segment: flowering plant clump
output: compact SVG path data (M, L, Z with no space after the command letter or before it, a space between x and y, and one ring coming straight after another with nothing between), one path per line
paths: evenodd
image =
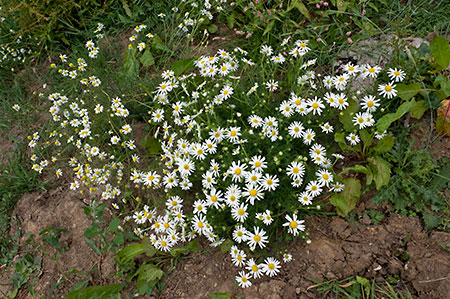
M16 15L10 12L9 9L0 6L0 67L14 72L17 65L24 64L31 55L36 51L32 50L36 47L37 41L28 35L24 36L17 33Z
M205 238L215 247L227 241L233 263L242 270L236 278L240 286L249 287L252 279L267 275L271 277L280 272L281 261L288 262L293 258L287 251L281 257L273 256L260 260L261 253L274 245L276 237L286 234L307 239L305 216L318 209L323 195L343 192L346 188L339 173L333 167L342 157L335 136L345 136L346 148L359 148L361 130L381 140L387 133L375 130L376 119L382 115L380 108L397 95L396 84L405 78L404 72L397 69L388 69L390 82L376 86L377 94L351 90L351 82L356 76L375 80L383 70L377 66L348 64L341 70L326 75L315 71L315 58L311 56L309 41L291 38L274 47L262 43L259 52L251 57L245 49L220 50L213 56L203 56L178 62L176 69L163 71L161 83L140 102L147 110L143 118L147 118L152 136L151 143L156 145L160 163L142 163L149 160L149 153L137 151L141 143L133 137L133 122L129 117L129 107L137 98L112 93L90 64L95 62L101 50L92 39L86 43L86 57L76 57L73 64L70 57L61 54L61 64L52 66L77 88L49 92L50 112L56 127L48 132L50 140L43 145L55 145L57 154L50 158L45 156L48 150L39 150L40 133L29 136L33 169L40 172L53 165L57 177L62 177L61 160L73 168L74 178L69 189L84 191L92 198L107 201L125 217L122 229L132 229L137 236L150 239L156 249L167 252L184 242L197 238ZM160 190L164 201L162 206L151 200L150 189ZM145 25L135 27L137 32L149 38ZM100 23L95 33L103 29Z

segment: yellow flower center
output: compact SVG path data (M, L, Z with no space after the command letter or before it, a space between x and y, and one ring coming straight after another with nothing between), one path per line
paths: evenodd
M211 196L211 201L213 202L217 202L217 197L215 196Z
M274 270L275 267L274 264L270 263L268 266L268 267L270 270Z
M257 195L257 191L254 189L253 188L250 192L250 195L253 197Z
M319 104L317 103L313 103L312 107L315 109L317 109L319 106Z
M162 241L161 243L161 247L162 245L163 247L167 246L167 242L166 241Z
M238 212L238 214L242 216L243 214L244 216L245 212L243 209L239 209Z
M373 101L369 101L368 103L367 101L367 106L370 107L371 107L375 104L374 103Z
M270 179L268 179L267 182L268 185L272 185L273 183L274 182Z
M203 222L198 222L198 226L199 228L203 228L204 226Z
M258 235L255 235L253 239L254 239L255 242L259 242L261 239L262 238Z
M293 173L297 174L297 172L298 174L300 170L299 169L299 168L295 167L293 170Z
M258 177L257 179L257 176L252 176L251 179L253 181L257 181Z
M295 102L296 105L300 105L301 104L301 100L297 99Z
M189 165L187 164L185 164L184 167L185 170L188 170L189 169Z
M260 167L261 166L261 162L257 161L256 163L255 161L255 165L256 167Z
M236 176L237 175L240 175L241 173L241 171L238 167L235 171Z
M245 284L247 282L247 278L244 276L243 275L242 280Z
M390 92L392 89L392 87L388 85L385 87L385 91L388 92Z
M329 175L325 173L325 174L322 175L323 179L327 180L329 177Z
M345 101L341 98L337 100L339 101L338 102L341 104L345 103L343 102Z
M400 72L396 71L394 73L395 76L399 76L400 74Z
M258 270L258 266L256 265L252 265L251 269L253 270L251 271L257 272Z
M317 189L317 186L312 186L311 190L314 191L318 190Z
M290 223L290 227L294 229L297 228L298 225L296 221L291 221Z
M233 137L236 136L237 132L236 134L236 131L231 131L230 135Z

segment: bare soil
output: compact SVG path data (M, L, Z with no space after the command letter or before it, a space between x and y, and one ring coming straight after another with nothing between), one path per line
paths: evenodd
M255 281L250 288L243 290L236 286L233 280L239 270L231 264L230 256L223 256L218 250L208 253L197 253L188 262L179 264L176 270L169 275L162 298L208 298L210 292L228 292L235 295L241 295L245 298L322 298L315 288L307 289L314 284L311 279L316 281L339 280L356 275L375 279L381 283L389 276L398 278L402 282L394 286L401 291L406 286L415 298L446 298L450 292L450 253L440 246L439 242L450 246L450 233L441 232L425 233L418 218L392 216L381 225L366 225L362 223L349 223L338 217L331 219L312 217L307 219L308 229L312 239L311 244L306 244L302 239L291 243L289 252L293 255L294 261L284 265L280 274L272 279L266 278ZM366 222L367 218L360 221Z
M390 216L379 225L371 225L369 217L363 217L358 222L350 223L338 217L329 218L317 217L310 217L306 219L308 231L312 241L310 245L300 238L290 243L288 250L293 256L293 261L283 265L281 273L272 279L268 278L253 281L253 286L243 290L236 286L233 279L240 269L233 266L229 254L223 255L219 249L206 246L200 251L180 261L174 270L170 272L166 280L166 286L161 296L151 296L162 298L208 298L210 292L228 292L234 295L241 295L245 298L319 298L323 296L314 288L307 289L314 284L311 279L316 281L339 280L356 275L375 279L380 283L389 277L395 278L400 282L393 286L400 291L408 288L415 298L446 298L450 292L450 253L439 244L450 246L450 233L437 231L426 233L418 217ZM26 194L19 202L14 213L18 219L22 230L38 236L43 229L53 226L68 229L61 235L60 242L67 246L56 262L47 254L40 253L42 260L42 266L35 288L37 298L63 298L75 283L85 279L83 275L66 273L73 269L90 273L90 284L95 285L103 285L122 281L115 275L116 269L112 255L99 257L86 245L83 234L91 220L83 212L83 198L80 194L61 187L54 190ZM17 298L33 298L24 287ZM64 279L64 283L50 293L51 286ZM8 282L8 276L3 274L0 278L4 284ZM53 253L50 246L43 244L43 250ZM11 286L1 286L0 290L5 293ZM26 238L22 237L22 245Z

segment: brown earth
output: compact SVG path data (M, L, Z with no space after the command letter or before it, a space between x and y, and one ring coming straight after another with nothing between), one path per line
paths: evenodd
M319 298L323 296L314 288L307 289L314 284L310 279L317 281L339 280L356 275L375 279L380 284L389 277L395 277L399 282L393 286L400 291L407 287L415 298L445 298L450 292L450 254L439 243L450 246L450 233L436 231L429 233L425 233L418 217L391 216L378 225L371 225L369 217L365 216L357 222L351 223L337 217L331 218L307 217L307 226L312 242L308 245L302 238L292 242L287 249L293 256L293 261L283 265L281 273L272 279L267 277L253 281L253 286L247 289L240 289L234 282L234 277L240 269L232 265L229 254L223 255L218 248L212 249L207 247L183 260L179 261L175 269L170 272L165 282L166 286L160 298L208 298L210 292L228 292L234 295L242 295L246 298ZM61 235L60 242L68 248L59 255L57 262L53 261L48 254L38 251L42 259L42 266L35 288L37 298L63 298L74 284L86 278L86 276L66 273L73 269L89 273L90 285L102 285L120 281L119 277L115 276L116 268L112 255L99 257L85 244L83 233L92 221L83 211L83 198L80 194L61 187L55 190L38 192L25 195L19 202L14 212L24 232L29 232L37 236L43 229L53 226L68 229ZM16 298L32 298L25 287ZM42 250L53 253L51 246L43 243ZM55 283L64 280L51 294L50 289ZM7 283L7 274L0 277L3 283ZM5 293L10 287L0 286L0 290ZM22 237L22 245L27 237ZM107 207L105 214L110 213Z
M321 298L323 294L314 288L307 290L314 284L310 279L317 281L340 280L357 275L367 278L374 278L380 283L389 276L396 277L402 282L395 286L400 291L406 286L415 298L446 298L450 292L450 253L440 246L439 242L450 246L450 234L442 232L425 233L418 218L392 216L380 225L365 225L361 223L349 223L338 217L331 219L312 217L307 219L310 235L313 241L308 245L302 239L291 243L289 252L293 255L294 261L284 265L280 274L272 279L268 278L256 280L250 288L242 290L232 281L239 270L231 264L230 256L224 256L218 251L196 254L188 262L179 264L176 270L169 275L162 298L208 298L209 292L228 292L235 295L241 295L245 298ZM361 222L368 221L363 218Z
M116 267L112 256L98 256L88 247L84 239L84 232L91 223L91 219L84 213L83 197L79 193L60 187L54 190L30 193L24 195L18 203L13 214L18 220L20 228L23 232L20 242L23 250L18 253L24 253L27 236L25 234L30 233L38 237L41 231L50 227L62 228L69 231L61 234L59 241L66 249L59 256L56 262L51 258L55 254L55 249L49 245L41 242L41 249L34 249L33 255L42 259L42 265L35 288L37 298L63 298L74 284L85 279L86 276L79 274L71 274L67 272L75 269L87 273L91 272L90 278L93 284L98 285L111 283ZM33 298L24 286L16 298ZM0 294L5 293L13 287L5 286L0 285ZM6 278L12 272L8 272L1 277L2 283L7 283ZM57 283L63 281L51 294L50 289ZM105 215L110 210L105 209ZM18 228L12 228L12 232Z

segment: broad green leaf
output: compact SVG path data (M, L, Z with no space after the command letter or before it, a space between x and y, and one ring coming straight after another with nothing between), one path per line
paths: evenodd
M409 112L423 105L420 103L418 104L414 99L412 100L401 104L395 113L389 113L381 117L378 121L376 126L377 126L378 131L383 132L388 129L391 124L395 121L399 119L404 115Z
M147 67L153 65L155 62L152 54L150 48L147 48L144 52L140 59L140 61L144 67Z
M268 25L267 24L265 31L264 29L263 36L264 36L274 27L275 23L275 21L273 20L271 21L270 21Z
M121 264L125 263L129 261L136 256L145 252L143 245L139 243L137 243L129 245L120 251L119 251L117 255L117 259Z
M373 138L372 134L371 134L366 130L360 130L359 134L361 138L362 142L363 140L364 146L365 148L369 147L372 143Z
M412 109L411 108L410 113L411 117L415 118L416 119L420 119L423 115L429 108L426 104L424 100L420 100L422 101L417 101L417 102L416 106Z
M423 214L423 218L425 225L425 229L428 230L435 228L441 224L442 220L439 216L432 213L425 213Z
M100 255L102 254L100 248L96 245L95 241L89 238L86 238L85 236L85 241L88 246L97 254Z
M436 36L431 42L430 45L430 51L434 59L439 66L443 69L444 69L448 68L450 61L450 49L449 42L444 38L440 36Z
M229 28L229 29L233 29L235 23L235 19L233 15L228 15L226 19L227 19L227 24Z
M114 236L113 243L117 246L122 246L124 242L124 240L123 233L121 232L117 232L115 238Z
M100 286L95 286L80 290L76 290L69 293L64 299L87 299L85 298L94 299L120 299L120 293L121 288L119 284L112 284L114 285Z
M121 68L120 67L120 72L128 77L133 78L137 77L139 73L139 70L140 66L135 56L137 51L136 46L134 46L130 49L125 50L124 57L124 62Z
M344 168L342 171L342 173L347 173L345 172L351 171L359 173L364 173L366 176L366 184L369 185L372 183L373 178L373 174L370 168L366 168L365 166L360 165L356 165L352 167Z
M216 33L218 30L218 26L214 24L212 24L208 26L208 32L214 34L212 33Z
M161 144L159 140L155 138L150 138L148 145L148 149L150 154L156 154L160 153L161 149Z
M126 0L121 0L123 9L124 9L127 15L131 18L132 18L132 14L130 9L128 5Z
M293 0L291 4L291 6L293 6L297 8L301 14L302 14L309 20L311 19L310 14L304 3L303 3L298 0Z
M167 47L158 35L155 34L152 39L152 46L156 49L163 51L172 52L172 50Z
M435 80L433 84L434 87L440 86L445 98L449 96L450 96L450 79L442 75L439 75Z
M230 252L231 248L234 243L232 240L228 239L227 240L223 242L220 246L220 251L221 249L222 254L226 254Z
M343 125L345 130L349 132L350 132L354 129L354 125L352 120L354 116L354 115L359 109L359 107L355 100L351 99L349 99L349 106L343 111L342 115L339 115L339 120Z
M193 58L192 58L180 60L174 63L171 68L174 73L175 76L179 76L183 73L194 68L194 62L197 58L195 57Z
M395 140L395 139L393 136L389 135L386 136L385 136L380 140L377 143L373 148L373 152L377 154L386 153L393 147Z
M377 190L380 190L381 187L388 184L390 179L390 164L379 156L375 156L377 157L372 157L368 158L368 161L373 165L372 169L373 169L375 185Z
M352 151L352 148L350 146L346 144L345 139L345 134L343 133L337 133L339 132L335 133L335 140L339 145L343 152L344 151Z
M98 225L94 223L85 230L84 235L87 238L92 238L96 236L100 233Z
M361 189L361 185L359 180L354 178L348 178L343 180L344 188L342 192L334 194L330 199L330 203L334 205L338 214L343 217L347 216L349 212L353 210L360 198Z
M198 239L194 239L194 240L190 242L186 245L182 247L173 248L170 253L173 257L177 257L183 254L187 254L188 253L197 251L199 249L198 246Z
M220 293L216 292L217 293L209 293L210 299L230 299L231 297L229 293L228 292L224 292Z
M115 232L120 224L120 220L119 218L115 218L109 223L108 227L108 231L113 232Z
M157 252L157 251L153 245L151 241L148 237L145 237L142 241L141 243L143 247L145 254L149 257L153 257Z
M416 95L421 91L421 85L417 83L408 85L402 83L398 83L400 84L397 84L396 89L398 92L398 96L405 101L407 101Z
M140 271L137 281L137 288L139 292L141 295L146 294L150 294L156 284L161 278L163 276L164 272L156 266L152 264L146 264Z

